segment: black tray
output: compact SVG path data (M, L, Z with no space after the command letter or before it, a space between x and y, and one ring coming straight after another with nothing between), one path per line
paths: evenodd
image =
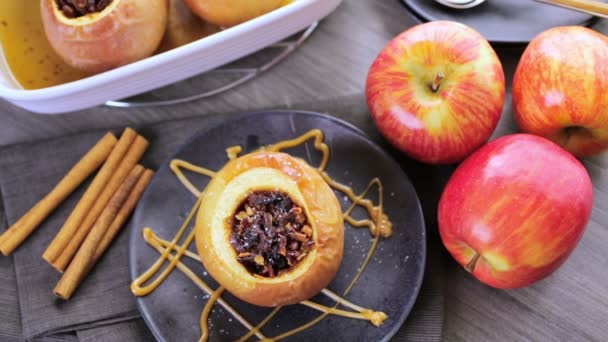
M262 145L296 137L313 128L321 128L332 153L327 171L337 180L351 185L360 192L373 177L380 177L385 185L385 210L394 224L394 236L380 242L377 251L364 274L347 299L359 305L386 312L390 318L378 329L367 322L332 316L326 318L312 328L287 340L302 341L369 341L388 340L398 331L413 306L420 288L424 270L426 247L425 228L418 198L412 184L394 160L356 128L349 124L323 114L289 111L283 112L276 111L237 115L220 125L203 131L196 135L173 156L217 170L226 162L225 147L241 143L248 152ZM158 257L158 253L142 240L142 227L150 226L162 238L171 239L196 200L181 184L170 170L166 161L159 170L136 210L130 240L130 268L132 280L147 269ZM208 297L177 269L153 294L138 299L138 307L158 341L196 341L200 337L199 320L201 311ZM372 238L368 230L356 229L346 225L344 261L338 274L328 288L340 294L355 274L371 244ZM283 308L280 313L262 332L269 337L275 336L318 316L318 312L300 305ZM210 340L234 340L248 331L217 304L210 319ZM247 304L225 293L222 297L255 325L271 310ZM288 151L293 155L303 157L316 166L320 158L309 145ZM218 286L207 274L200 263L184 258L184 262L212 287ZM334 304L321 294L311 300L328 305ZM200 189L208 180L190 175ZM347 202L343 195L338 195L340 201L344 208Z
M450 8L440 4L433 0L400 0L422 21L446 20L457 21L472 27L486 37L489 41L499 43L526 43L533 39L536 35L547 29L558 26L577 25L591 25L595 20L591 15L536 2L532 0L489 0L474 8L461 10Z

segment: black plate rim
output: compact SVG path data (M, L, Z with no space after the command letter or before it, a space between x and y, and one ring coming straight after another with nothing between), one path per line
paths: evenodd
M424 23L436 20L424 15L414 7L409 4L407 0L397 0L402 4L406 11L409 15L420 23ZM521 39L497 39L490 37L486 37L487 40L492 43L504 45L524 45L528 44L531 40ZM590 16L588 20L581 22L580 26L588 27L592 26L598 22L599 18L594 16Z
M201 129L188 138L172 155L160 164L159 169L168 167L171 160L191 145L198 137L226 124L246 117L258 115L304 115L324 119L351 130L366 140L375 151L386 156L390 163L401 171L401 176L405 178L416 196L415 207L422 224L420 245L419 246L421 257L422 272L418 274L413 291L413 294L401 314L397 319L397 324L379 341L388 342L398 332L405 322L418 298L426 271L427 251L426 224L418 194L409 177L402 168L389 153L372 140L358 127L346 121L327 114L303 110L256 110L229 115L226 119ZM129 272L132 281L140 275L136 273L136 255L134 249L135 239L141 238L138 229L131 229L129 233L129 249L128 253L129 263ZM135 297L138 310L147 326L158 341L167 341L158 329L157 325L152 322L149 313L143 308L145 297ZM141 214L141 206L159 179L156 173L137 205L132 217L132 223L139 222L138 218Z

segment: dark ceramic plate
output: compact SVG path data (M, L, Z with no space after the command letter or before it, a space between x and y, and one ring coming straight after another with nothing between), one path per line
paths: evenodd
M247 153L262 145L296 137L314 128L322 129L332 152L327 171L337 180L351 185L357 192L361 192L372 178L379 176L385 186L385 210L394 224L393 237L381 241L375 254L367 269L347 299L361 306L383 311L390 317L379 329L367 322L333 316L324 319L312 328L293 337L293 341L385 341L395 334L405 320L417 297L423 276L425 260L425 229L418 199L412 184L394 160L356 128L346 123L322 114L274 111L244 114L232 117L221 125L199 132L173 156L217 170L226 162L225 147L241 144ZM130 244L130 269L132 279L146 270L160 255L142 240L142 228L149 226L162 238L171 240L195 201L195 197L184 188L170 170L167 162L162 165L136 210ZM200 336L199 317L208 297L178 270L174 271L161 286L149 296L138 298L138 304L143 317L159 341L196 341ZM344 258L340 271L328 288L336 293L342 293L361 265L373 239L367 229L355 229L346 225ZM320 314L300 304L284 308L262 332L268 337L275 336L311 320ZM232 341L244 335L248 331L217 304L209 322L211 341ZM255 325L271 310L247 304L226 293L224 298ZM318 165L320 157L309 143L302 147L290 150L290 154L304 158L314 165ZM209 277L200 263L184 258L184 262L204 280L214 288L218 285ZM207 179L189 174L200 189L206 185ZM319 295L311 300L328 305L334 305L326 297ZM348 206L344 195L337 194L344 209Z
M564 9L530 0L488 0L475 8L462 10L453 9L440 4L433 0L402 0L418 17L425 21L444 20L458 21L474 28L485 36L489 41L503 43L527 43L539 33L552 27L570 25L587 25L591 23L593 17L587 14Z

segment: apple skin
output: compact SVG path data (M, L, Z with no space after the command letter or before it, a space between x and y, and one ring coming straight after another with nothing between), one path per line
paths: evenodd
M477 32L462 24L446 21L436 21L415 26L396 37L381 51L369 70L366 86L367 101L372 116L379 130L390 143L413 158L429 164L449 164L459 162L488 140L500 119L505 99L505 79L501 62L487 40ZM436 91L431 88L439 73L444 75Z
M608 144L608 37L584 27L571 26L554 28L541 33L528 45L517 67L513 83L513 100L516 114L515 118L522 131L545 137L557 143L575 155L581 157L592 156L606 149Z
M440 235L445 246L455 259L483 283L498 288L515 288L529 285L549 275L565 261L582 237L590 217L593 203L592 183L586 170L576 158L553 142L538 136L526 134L515 134L502 137L487 144L475 152L458 167L448 182L439 203L438 216ZM477 262L471 262L479 254Z

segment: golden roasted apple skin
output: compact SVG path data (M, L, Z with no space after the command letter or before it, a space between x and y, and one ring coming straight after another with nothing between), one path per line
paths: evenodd
M98 73L140 60L153 54L159 45L165 31L167 20L168 0L114 0L101 12L88 14L77 18L67 18L56 5L54 0L41 0L41 13L46 35L51 45L66 63L78 69L91 73Z
M292 157L284 153L266 152L258 152L240 157L228 163L213 179L205 189L196 222L195 232L197 249L206 269L213 278L230 292L242 300L258 306L272 307L297 303L316 295L331 282L338 270L343 256L344 236L344 227L341 207L333 191L316 171L303 161ZM230 243L231 220L236 209L249 194L257 190L278 190L289 195L292 200L304 209L313 230L314 248L304 259L287 271L280 274L273 278L267 278L251 274L237 259L237 253Z
M236 25L260 16L278 8L287 3L287 0L233 0L229 1L223 0L184 0L191 10L205 21L224 27L228 27Z
M221 31L221 27L206 22L192 12L185 4L184 0L169 0L169 7L166 32L162 41L159 51L167 51L187 44Z

